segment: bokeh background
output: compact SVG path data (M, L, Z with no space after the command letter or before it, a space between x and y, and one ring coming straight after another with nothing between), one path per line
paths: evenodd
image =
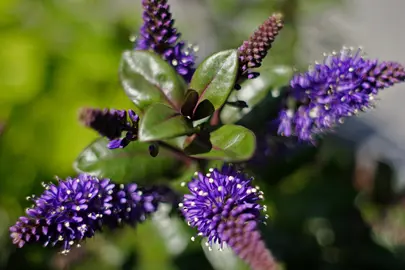
M54 250L31 245L19 250L11 244L8 229L29 205L25 197L42 191L41 182L48 182L56 175L62 178L74 174L72 163L79 154L97 135L77 122L77 110L83 106L130 108L131 104L120 87L117 70L122 51L131 48L141 21L141 0L0 0L0 269L106 269L173 270L178 269L225 270L246 269L229 250L208 252L197 242L190 242L191 231L176 217L168 217L169 208L165 207L151 220L135 229L127 228L117 232L107 232L87 242L82 248L73 250L69 256L61 256ZM348 121L334 134L326 137L318 149L308 148L279 157L272 157L265 166L258 166L252 169L266 192L270 221L263 229L267 244L285 269L360 270L405 269L405 212L403 162L405 156L403 115L401 86L383 93L378 109L364 116ZM280 11L285 14L286 24L264 65L284 64L297 69L305 68L309 61L320 60L324 51L339 50L342 45L363 45L370 56L405 62L405 36L400 30L405 24L403 13L405 5L402 0L249 0L169 0L178 27L186 39L200 46L199 60L217 50L237 47L271 12Z

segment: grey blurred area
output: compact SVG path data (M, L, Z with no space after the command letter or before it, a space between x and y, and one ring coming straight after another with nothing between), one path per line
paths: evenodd
M353 47L362 46L368 57L405 63L405 33L401 30L405 25L405 0L345 0L339 5L334 5L320 13L301 17L300 28L300 36L301 44L297 52L300 60L304 62L310 62L322 60L322 52L338 51L344 45ZM373 170L376 160L386 160L395 168L397 176L396 185L397 190L405 188L405 85L402 84L381 92L376 109L360 116L349 120L338 129L337 136L355 145L357 149L357 160L362 166Z

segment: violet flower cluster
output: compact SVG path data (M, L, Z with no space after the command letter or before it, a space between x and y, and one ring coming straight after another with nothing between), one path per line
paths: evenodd
M208 174L197 173L192 181L187 184L191 194L184 195L184 200L179 205L186 220L191 227L195 227L198 231L198 235L207 238L208 246L217 243L222 247L225 243L232 248L234 252L252 267L252 269L275 269L275 263L271 253L267 250L258 230L258 224L263 221L262 211L267 209L259 203L263 198L263 194L257 186L252 186L252 178L249 178L241 172L236 170L232 165L225 165L220 169L210 169Z
M140 34L136 42L135 50L152 50L163 57L163 59L173 66L180 75L188 82L190 81L195 70L194 66L195 62L195 52L197 48L187 44L185 41L178 41L181 35L174 26L174 20L170 11L170 7L166 0L142 0L142 5L144 10L143 15L144 23L140 30Z
M123 224L135 225L145 220L148 215L156 211L159 197L152 189L147 192L140 190L136 184L117 185L108 179L99 179L93 176L82 174L75 178L59 179L57 184L44 184L45 190L43 194L38 197L29 198L34 204L26 210L26 216L22 216L10 229L12 239L14 244L21 248L28 243L40 243L45 246L56 246L61 248L63 254L68 253L73 245L80 246L81 242L94 236L95 233L105 227L115 228Z
M278 130L279 134L285 136L297 136L299 140L313 142L316 136L331 130L339 123L343 122L345 118L366 110L373 106L376 95L383 89L405 80L405 70L401 64L394 62L379 62L375 60L365 59L360 49L356 51L344 48L340 53L335 53L326 56L323 64L315 64L308 72L296 74L290 81L289 98L297 103L295 108L287 107L280 112L279 117L280 124Z

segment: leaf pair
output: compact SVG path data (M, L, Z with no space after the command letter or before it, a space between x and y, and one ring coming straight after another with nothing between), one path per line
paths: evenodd
M123 55L120 69L120 73L122 84L126 93L135 105L139 114L143 115L148 107L154 104L159 103L165 104L174 109L175 111L180 112L183 104L190 98L187 86L184 81L168 63L152 52L148 51L126 51ZM209 100L215 110L219 108L224 104L233 88L235 83L238 67L238 54L236 50L227 50L215 54L204 60L193 75L189 88L195 91L193 100L197 93L197 99L194 105L198 105L205 100Z
M249 127L251 122L257 122L256 107L260 107L260 112L274 110L277 93L288 81L291 75L291 69L287 67L275 67L269 70L264 70L259 78L246 81L242 86L242 90L231 92L234 86L237 67L237 52L233 50L216 53L203 62L197 69L189 87L170 65L152 52L144 51L129 51L124 53L121 65L121 79L126 93L136 106L135 110L141 117L139 137L141 141L131 143L127 148L111 150L106 148L106 140L102 139L97 140L82 152L75 163L76 170L95 174L100 177L112 177L119 180L124 179L155 181L161 178L174 177L183 170L184 160L180 161L164 149L157 158L151 158L148 151L149 141L163 141L183 151L187 155L197 158L227 161L242 161L250 158L255 149L255 137L251 131L243 127L231 124L237 122ZM224 106L221 113L222 121L227 124L207 133L196 134L186 137L196 131L193 121L199 120L212 114L214 110L221 108L227 100L233 102L239 99L245 101L249 107L242 110L231 106Z
M227 50L215 54L207 58L197 69L188 88L183 80L172 67L157 55L148 51L128 51L124 53L121 65L121 78L124 89L128 96L134 103L141 118L139 126L139 140L147 142L172 139L178 137L190 136L200 131L195 125L194 121L209 117L225 103L234 87L238 70L238 55L237 50ZM189 152L192 156L208 158L228 158L241 159L248 158L254 152L254 135L243 127L227 126L218 129L209 135L209 139L203 152ZM183 144L177 142L176 147L184 150L188 144L183 140ZM238 151L239 146L244 151ZM230 150L231 145L234 149Z

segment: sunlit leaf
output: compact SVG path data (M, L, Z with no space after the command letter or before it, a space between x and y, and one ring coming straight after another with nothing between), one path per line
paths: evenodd
M197 136L195 140L185 149L193 157L209 159L218 159L226 161L241 161L249 159L254 153L256 144L253 132L241 126L233 125L225 125L210 133L208 137Z
M127 95L133 102L141 114L151 105L155 103L163 103L179 111L184 101L184 97L186 87L185 83L172 67L158 55L148 51L127 51L123 53L120 69L120 75L122 84Z
M166 105L158 103L153 105L148 108L144 115L141 119L139 127L139 141L154 141L158 140L167 139L191 133L193 130L192 124L188 122L186 118L182 115L170 107Z
M236 50L228 50L219 52L209 57L202 62L197 69L194 74L190 84L190 88L196 91L199 95L198 104L204 100L209 100L212 104L215 110L221 107L228 97L234 87L238 68L238 54Z

